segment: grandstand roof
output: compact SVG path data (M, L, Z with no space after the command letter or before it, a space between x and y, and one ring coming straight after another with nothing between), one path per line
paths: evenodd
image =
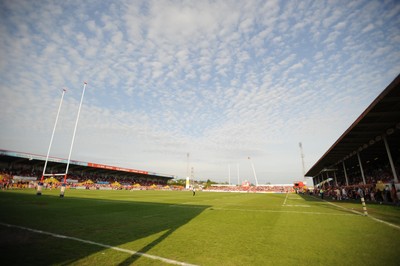
M141 177L145 177L149 178L153 177L169 179L173 179L175 176L155 173L146 171L101 164L95 163L70 160L69 172L83 172L89 174L104 174L116 176ZM32 166L36 166L35 165L43 167L45 162L46 156L39 155L5 150L0 150L0 161L13 164L20 164ZM56 158L54 157L49 157L47 166L46 170L47 169L59 170L61 172L65 172L67 161L67 159Z
M375 143L381 141L383 136L386 134L389 145L391 151L398 154L400 150L400 75L398 75L368 107L328 150L311 168L305 175L313 177L324 171L328 170L340 162L357 154L357 150L361 152L363 159L368 160L373 160L381 156L387 156L386 150L379 147Z

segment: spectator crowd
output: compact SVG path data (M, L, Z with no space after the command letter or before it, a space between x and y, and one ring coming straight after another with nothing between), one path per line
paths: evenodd
M73 189L151 189L164 189L167 185L167 179L156 178L152 177L147 178L139 176L135 177L106 175L86 174L82 175L74 173L69 173L67 177L67 187ZM41 178L42 173L28 168L14 168L10 169L4 169L0 170L0 187L3 189L30 188L36 188ZM43 183L44 189L55 189L62 185L64 180L64 176L57 176L46 176ZM176 186L171 186L171 189L176 189Z
M382 203L392 203L398 205L399 203L399 195L400 189L397 189L394 182L389 183L385 183L379 180L377 183L367 184L368 185L357 184L359 185L341 186L327 185L319 187L316 187L312 190L308 191L308 193L313 194L319 196L323 199L336 200L340 201L343 200L358 200L362 197L367 201L371 202Z
M399 197L400 187L397 188L392 176L386 171L379 169L366 171L366 176L367 184L363 184L361 180L349 178L352 183L349 185L344 185L342 179L340 183L331 181L319 186L308 189L297 189L290 185L269 185L253 186L248 184L240 186L220 185L214 185L204 188L203 191L222 192L272 193L307 193L319 196L325 199L334 200L357 200L363 197L367 201L371 202L399 204ZM67 187L71 189L95 189L136 190L151 189L162 190L166 189L171 190L183 190L184 186L167 186L167 179L151 177L135 176L121 176L90 174L78 174L73 172L68 174ZM18 168L4 169L0 170L0 186L2 189L31 188L36 188L41 177L42 173L28 167L26 168L22 167ZM43 183L44 189L55 189L62 185L64 176L52 176Z
M294 192L294 189L292 185L272 185L250 186L223 186L213 185L203 190L207 191L226 192L239 192L260 193L283 193Z

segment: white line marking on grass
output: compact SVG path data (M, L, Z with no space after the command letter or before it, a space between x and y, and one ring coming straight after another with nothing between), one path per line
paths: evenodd
M286 203L289 193L286 193L286 196L282 206L285 206L286 204Z
M369 214L367 217L371 218L371 219L376 221L379 222L383 223L396 229L400 230L400 226L398 226L393 224L379 219L371 216Z
M292 197L292 195L289 199L289 193L286 193L286 196L284 201L282 205L284 207L311 207L310 205L300 204L286 204L286 203L288 199L291 200L302 200L302 198L300 198L296 196L297 197Z
M142 216L142 218L146 219L149 218L160 216L157 214L155 214L153 215Z
M294 211L290 211L270 210L261 210L241 209L237 209L223 208L219 208L211 207L207 209L210 210L227 211L231 211L250 212L260 212L279 213L285 213L302 214L317 215L321 215L344 216L353 216L355 215L349 213L347 214L340 213L336 213L316 212L312 212Z
M171 204L173 205L168 205L168 207L172 207L176 208L174 207L183 208L189 208L200 209L204 209L202 210L206 209L206 207L200 206L189 205L185 205Z
M394 228L400 230L400 226L398 226L396 225L382 220L374 217L370 215L368 215L365 217L367 217L375 221L385 224ZM321 200L329 204L342 209L349 211L362 216L365 216L364 214L364 213L359 212L354 210L349 209L325 200Z
M310 205L306 205L298 204L292 205L286 204L288 205L284 205L282 206L289 207L312 207Z
M182 262L162 257L148 254L132 250L116 247L88 240L62 235L57 234L40 230L33 229L21 226L8 224L0 222L0 226L1 225L8 227L16 228L25 230L36 233L47 235L58 238L67 239L76 241L84 243L98 246L126 253L137 256L140 256L148 258L155 260L158 260L167 263L177 265L192 266L196 266L196 265L184 262Z

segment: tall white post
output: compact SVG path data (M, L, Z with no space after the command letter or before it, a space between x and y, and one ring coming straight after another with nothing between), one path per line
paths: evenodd
M41 195L42 184L46 170L49 156L53 140L56 128L58 121L59 116L63 100L66 90L67 89L63 89L61 98L57 114L51 137L50 142L47 153L45 163L43 170L42 176L37 188L37 195Z
M238 183L238 187L240 184L239 171L239 164L237 164L237 173Z
M189 156L190 156L188 152L187 154L187 173L186 180L186 184L185 188L188 189L189 189L190 185L189 174Z
M247 158L250 160L252 166L254 177L256 182L256 186L260 185L258 184L258 180L256 174L255 168L253 163L250 157Z
M78 110L77 118L75 124L73 135L70 148L67 164L65 173L64 177L64 181L62 186L61 189L60 197L63 197L64 195L65 188L66 184L66 181L68 173L70 162L73 146L77 128L79 118L82 104L84 96L85 90L87 83L88 82L84 82L83 90L80 103Z
M194 188L194 184L195 186L194 181L194 167L191 167L191 177L190 177L192 181L192 188Z
M326 174L326 179L323 185L324 185L324 188L327 186L324 184L328 183L328 188L330 185L329 181L328 178L329 180L329 175L327 171ZM322 177L323 179L323 175L321 172Z
M363 169L361 160L359 152L357 152L357 155L359 163L361 173L363 181L364 186L366 183L365 177Z
M346 182L346 186L349 186L348 178L346 169L345 164L344 160L343 162L342 160L343 169L345 177Z
M395 169L393 161L390 150L387 140L386 136L383 136L383 138L385 146L388 156L389 161L391 168L395 183L398 183L399 181L397 176L396 169Z
M336 173L336 171L334 171L334 176L335 184L336 188L338 185Z
M228 166L228 182L230 186L231 184L231 174L230 163Z
M305 181L305 169L304 156L303 149L301 141L299 144L301 155L302 163L302 167L303 173L302 171L303 177L303 181Z

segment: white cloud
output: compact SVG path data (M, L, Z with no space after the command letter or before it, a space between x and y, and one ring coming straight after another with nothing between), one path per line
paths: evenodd
M184 176L186 171L185 158L187 152L191 153L197 177L218 178L225 176L228 163L245 165L247 156L253 156L259 172L290 183L297 170L290 169L298 158L292 157L291 152L300 140L309 153L308 158L318 158L387 84L398 70L400 53L399 20L392 12L399 7L394 3L349 2L345 5L337 5L329 2L229 1L196 1L192 2L158 1L128 1L117 4L100 1L95 5L84 3L32 3L28 1L3 2L10 12L0 17L0 103L3 107L0 122L7 127L0 135L2 148L40 153L47 149L49 130L53 124L61 87L68 87L55 150L61 157L65 155L65 143L69 143L83 81L88 80L74 154L74 158ZM31 133L28 138L19 132L19 128L29 128ZM283 154L287 154L291 161L286 160Z

